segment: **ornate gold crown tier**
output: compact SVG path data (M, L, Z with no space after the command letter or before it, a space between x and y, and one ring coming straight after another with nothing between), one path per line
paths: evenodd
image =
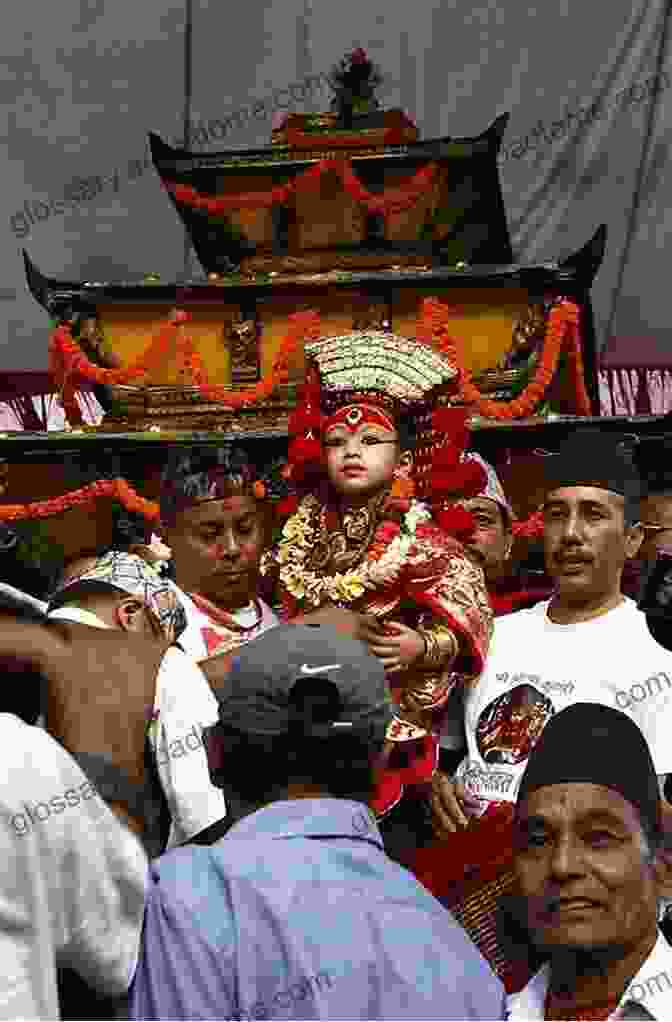
M455 379L458 371L441 353L419 343L389 332L366 331L331 337L306 345L306 355L315 362L319 370L323 386L330 392L343 392L377 390L390 395L404 403L422 402L432 390Z

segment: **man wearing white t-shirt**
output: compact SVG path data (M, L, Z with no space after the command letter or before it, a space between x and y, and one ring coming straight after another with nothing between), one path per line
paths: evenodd
M12 714L0 713L0 741L3 751L3 782L0 786L0 838L2 862L0 877L0 1019L60 1019L57 968L68 967L100 994L114 996L126 994L135 971L142 927L148 864L139 841L111 812L72 757L43 729L28 725Z
M5 685L0 718L3 770L0 792L2 859L0 882L0 1019L59 1018L59 997L77 994L77 1012L106 1011L89 1017L116 1017L121 1003L91 1002L91 990L104 997L124 995L134 974L142 924L148 860L136 835L144 836L143 777L135 756L136 717L142 734L142 709L154 687L162 646L136 635L121 643L112 631L85 630L76 622L49 622L41 605L7 586L0 586L0 657ZM42 727L31 726L42 709L58 741ZM61 1002L64 1017L87 1017L70 1014ZM117 693L125 691L123 705ZM128 677L134 685L123 688Z
M649 745L657 773L662 780L672 769L672 655L653 639L634 601L623 596L620 587L625 560L636 555L643 539L638 523L638 479L631 463L614 438L594 433L575 433L557 457L549 457L544 510L544 542L547 570L557 586L551 599L531 608L497 619L485 672L465 700L465 722L468 750L453 779L437 778L432 799L437 830L447 833L467 827L470 816L484 814L490 806L514 803L529 754L549 718L572 702L598 702L624 711L639 725Z

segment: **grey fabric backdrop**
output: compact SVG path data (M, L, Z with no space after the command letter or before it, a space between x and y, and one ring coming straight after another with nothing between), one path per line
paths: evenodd
M479 134L504 110L512 113L501 156L502 183L514 250L521 261L554 260L580 247L603 221L610 227L607 255L594 290L599 344L610 335L654 336L668 346L667 271L672 183L667 175L672 73L667 0L612 0L607 6L570 0L526 5L476 0L468 7L453 0L415 0L407 5L371 0L248 0L242 5L201 0L59 0L58 5L26 0L4 18L2 41L4 117L4 229L0 234L0 370L46 368L47 318L26 291L20 254L23 245L42 271L54 276L100 280L137 278L152 270L167 280L201 273L192 257L185 257L184 236L148 162L146 131L153 129L172 142L182 138L185 112L185 36L188 10L192 10L190 114L192 147L210 150L268 142L272 109L327 109L330 94L321 75L352 45L364 45L387 73L381 95L386 105L399 105L415 116L423 136Z

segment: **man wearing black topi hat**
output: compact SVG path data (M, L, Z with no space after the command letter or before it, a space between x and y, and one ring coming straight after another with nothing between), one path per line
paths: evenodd
M576 703L553 717L530 755L520 788L514 816L514 867L519 917L547 962L522 990L508 999L510 1020L557 1019L669 1019L672 1015L672 949L657 928L657 905L662 875L658 868L663 850L663 832L657 776L644 736L630 718L613 708L591 703Z
M566 441L560 455L548 456L543 511L546 567L556 586L551 600L496 620L487 666L478 684L468 692L464 705L468 755L458 768L454 784L438 781L433 800L437 827L447 833L467 826L469 815L479 815L505 803L512 805L531 749L551 716L574 702L587 700L625 711L645 734L661 782L672 769L672 655L653 639L635 602L621 594L621 578L626 560L636 556L642 541L642 528L638 525L640 488L639 477L626 449L614 436L579 430Z

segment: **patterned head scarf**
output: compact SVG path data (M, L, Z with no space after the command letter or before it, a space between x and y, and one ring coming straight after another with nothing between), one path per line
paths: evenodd
M491 500L499 506L505 515L508 526L516 516L506 496L501 483L494 468L476 452L470 452L465 455L465 460L476 462L482 467L487 477L485 488L475 496Z
M99 583L141 599L160 627L168 642L174 642L184 630L187 622L184 609L171 583L160 577L157 571L138 555L117 551L109 551L80 573L71 576L52 594L49 605L50 610L65 603L69 589L84 583Z

